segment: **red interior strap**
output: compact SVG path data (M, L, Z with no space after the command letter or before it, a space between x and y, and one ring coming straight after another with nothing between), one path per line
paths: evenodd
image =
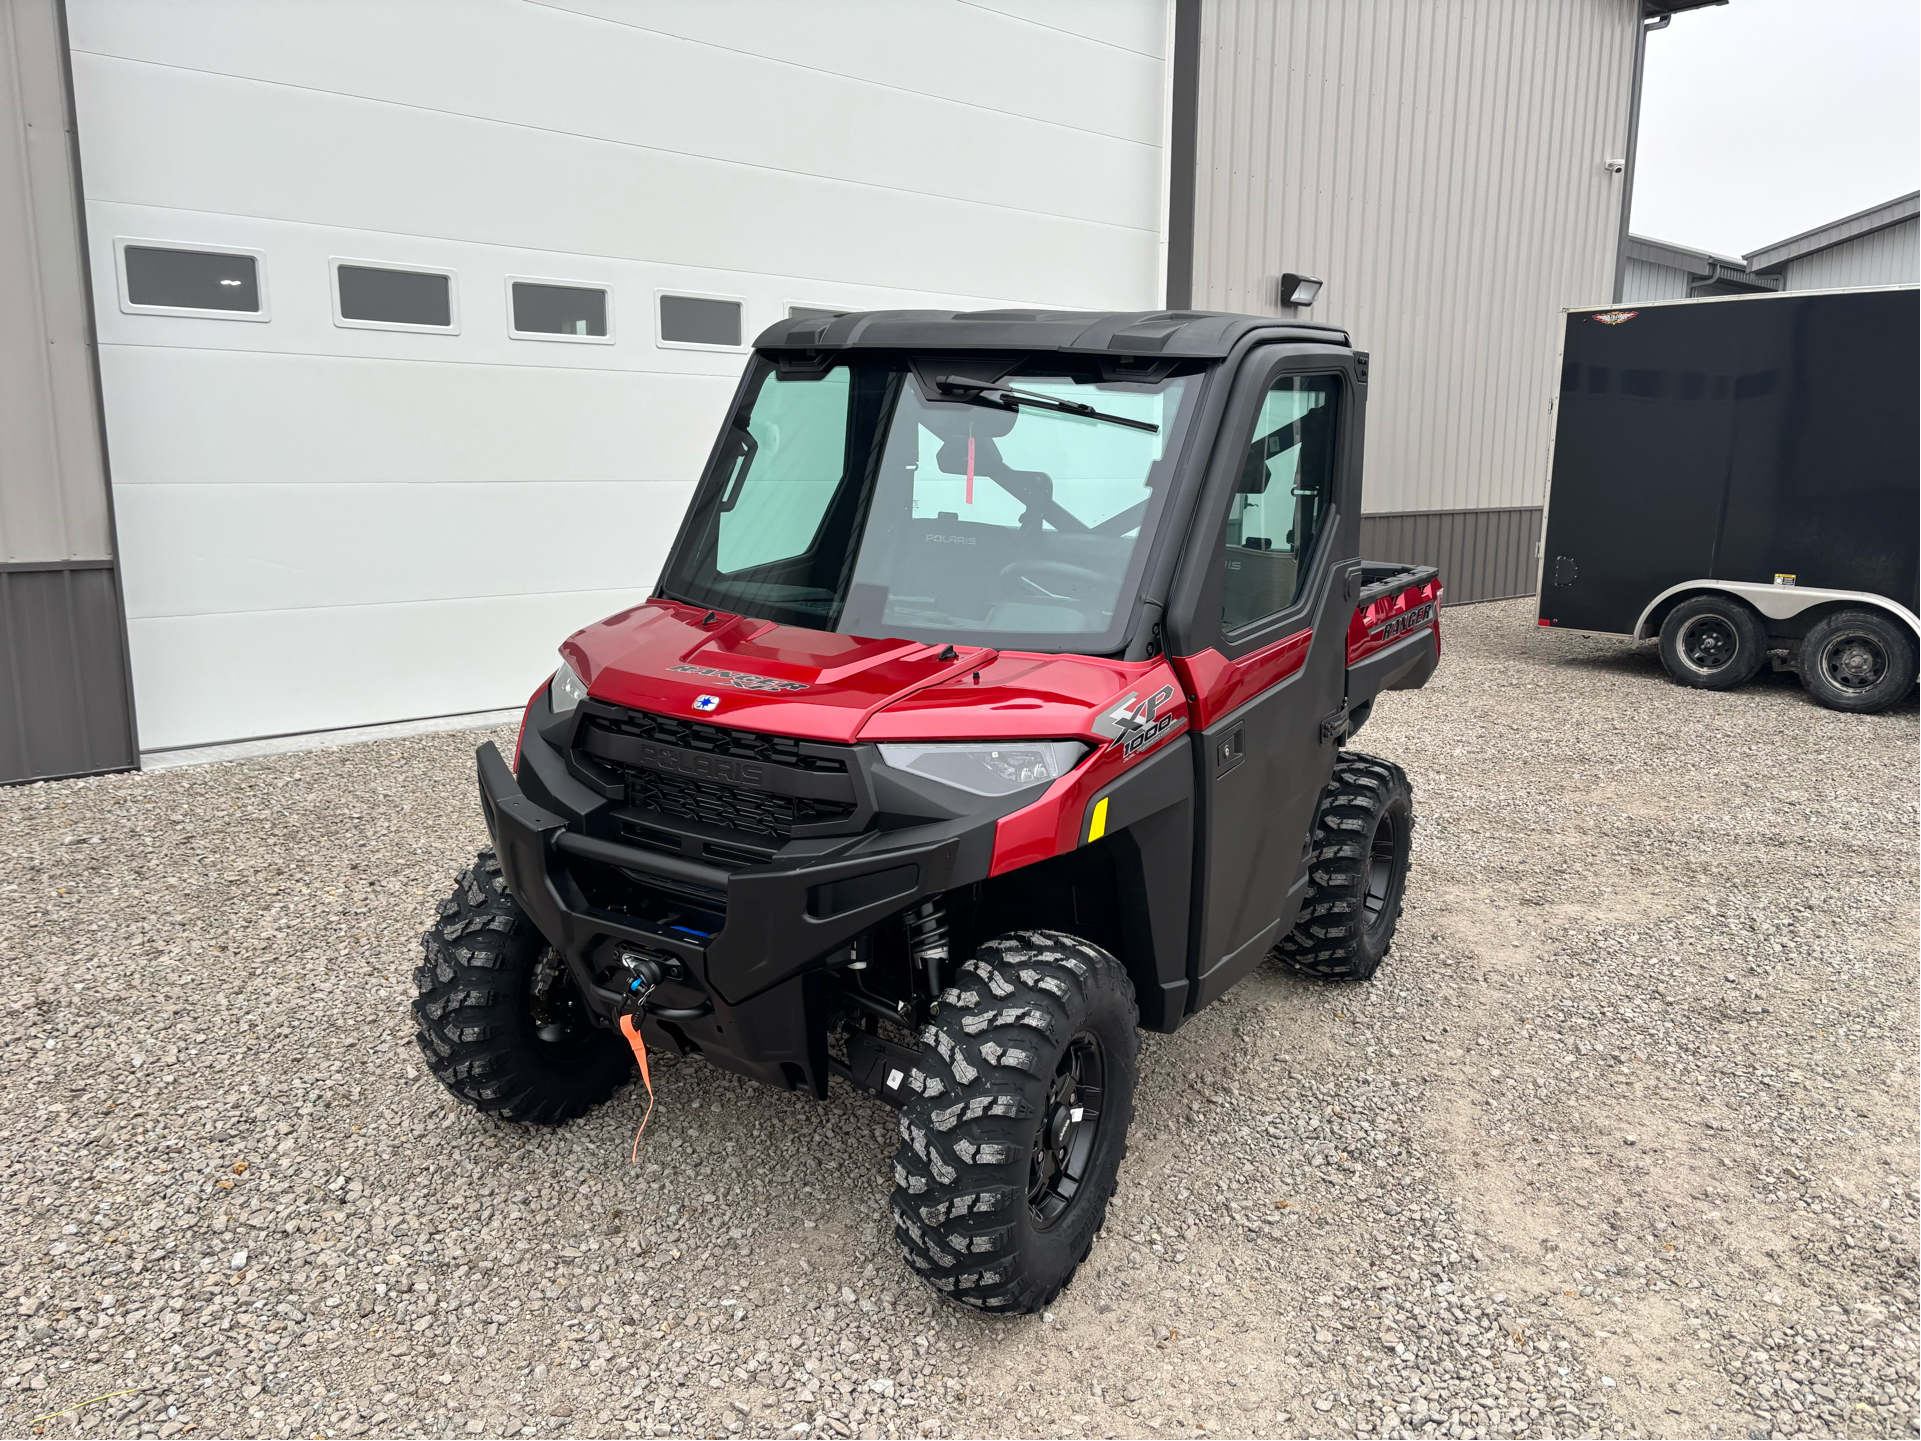
M636 1020L631 1014L623 1014L618 1021L621 1031L631 1046L649 1097L648 1107L636 1135L630 1164L637 1162L639 1142L654 1108L655 1097L650 1075L647 1054Z

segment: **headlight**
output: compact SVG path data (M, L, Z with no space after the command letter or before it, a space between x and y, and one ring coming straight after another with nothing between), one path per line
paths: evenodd
M883 744L878 747L884 764L982 796L1001 796L1064 776L1089 749L1081 743L1072 741L1043 742L974 742L939 744Z
M552 711L557 715L570 714L588 694L587 687L563 659L553 676L550 689Z

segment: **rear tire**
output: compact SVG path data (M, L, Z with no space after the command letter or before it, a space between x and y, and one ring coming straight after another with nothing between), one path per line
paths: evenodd
M1317 808L1309 860L1309 888L1294 928L1274 949L1272 956L1304 974L1331 980L1366 980L1374 974L1389 950L1403 903L1414 819L1410 783L1400 767L1380 758L1343 750Z
M898 1243L909 1266L943 1297L963 1306L1007 1314L1034 1313L1053 1301L1087 1255L1103 1223L1125 1149L1138 1071L1138 1011L1132 986L1120 963L1099 948L1065 933L1023 930L984 943L944 990L939 1015L923 1032L924 1056L905 1084L912 1094L901 1113L892 1202Z
M574 1118L610 1096L631 1075L632 1052L619 1037L592 1022L563 961L508 894L497 858L489 848L458 878L452 896L440 907L440 920L423 935L424 963L415 969L417 1041L431 1071L454 1094L480 1110L510 1120L550 1126Z
M1767 636L1756 612L1738 600L1722 595L1702 595L1682 602L1670 612L1662 624L1659 645L1664 666L1675 683L1695 688L1725 691L1746 683L1756 675L1767 661Z
M1809 695L1826 708L1853 713L1872 713L1884 710L1905 698L1916 682L1916 656L1911 631L1879 612L1858 609L1838 612L1819 619L1804 638L1800 653L1801 680Z

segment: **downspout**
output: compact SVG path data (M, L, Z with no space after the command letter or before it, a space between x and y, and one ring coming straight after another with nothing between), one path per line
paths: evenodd
M1672 14L1662 14L1656 19L1638 25L1633 61L1629 119L1617 240L1617 252L1611 302L1617 304L1623 299L1633 186L1635 172L1647 36L1653 32L1667 28L1672 20Z

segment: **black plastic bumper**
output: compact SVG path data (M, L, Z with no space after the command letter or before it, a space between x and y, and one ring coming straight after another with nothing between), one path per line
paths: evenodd
M596 980L617 964L618 951L633 947L680 961L689 984L666 989L649 1019L680 1048L693 1046L722 1067L786 1088L826 1094L827 1060L817 978L827 958L869 928L921 899L985 877L992 859L994 821L971 818L793 845L766 864L731 870L581 834L579 818L531 799L491 742L477 751L481 804L510 891L537 928L561 952L590 1007L604 1024L615 1020L628 998ZM574 860L616 868L641 885L692 886L725 896L709 908L725 914L721 929L704 937L684 927L659 928L593 907L570 869Z

